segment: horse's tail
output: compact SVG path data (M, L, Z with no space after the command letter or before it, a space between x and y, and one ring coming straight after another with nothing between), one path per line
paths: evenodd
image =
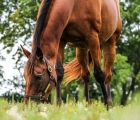
M66 84L66 85L72 81L78 78L80 78L81 74L81 66L76 58L74 59L70 62L64 65L64 81ZM93 65L90 53L89 51L89 69L90 71Z

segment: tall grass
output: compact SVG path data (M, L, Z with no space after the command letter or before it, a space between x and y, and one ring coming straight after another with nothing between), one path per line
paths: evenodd
M54 104L37 104L31 101L30 103L26 105L22 103L17 103L13 102L9 103L5 100L4 99L0 99L0 120L140 120L140 96L137 95L133 101L131 102L126 106L125 107L117 105L113 108L108 111L106 109L103 103L99 101L95 101L89 105L84 101L76 103L73 101L68 101L66 104L62 103L61 107L58 107Z

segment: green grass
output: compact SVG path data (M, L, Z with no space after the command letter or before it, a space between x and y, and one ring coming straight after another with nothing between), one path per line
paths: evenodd
M60 107L55 106L57 105L45 104L37 104L33 102L30 102L30 104L26 105L22 103L13 103L15 102L9 103L5 100L1 99L0 102L0 120L47 120L45 119L52 120L140 120L140 99L137 98L137 99L130 103L126 106L125 107L117 105L112 108L108 112L102 102L96 101L95 101L91 104L89 105L88 106L86 102L81 102L75 103L71 101L66 104L62 104L62 106Z

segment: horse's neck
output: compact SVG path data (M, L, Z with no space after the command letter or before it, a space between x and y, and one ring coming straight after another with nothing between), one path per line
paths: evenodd
M54 0L49 10L48 16L47 16L44 28L42 32L41 38L40 40L41 48L45 55L50 58L56 57L57 52L59 44L59 41L61 37L63 31L68 21L72 11L74 3L74 0L66 0L68 1L60 0Z

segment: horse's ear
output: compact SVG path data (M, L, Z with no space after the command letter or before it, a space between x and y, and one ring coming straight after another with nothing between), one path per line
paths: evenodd
M21 45L20 45L22 50L24 54L27 58L29 57L31 53L27 50Z
M42 50L38 47L37 46L36 55L39 60L42 60L43 58L43 54Z

